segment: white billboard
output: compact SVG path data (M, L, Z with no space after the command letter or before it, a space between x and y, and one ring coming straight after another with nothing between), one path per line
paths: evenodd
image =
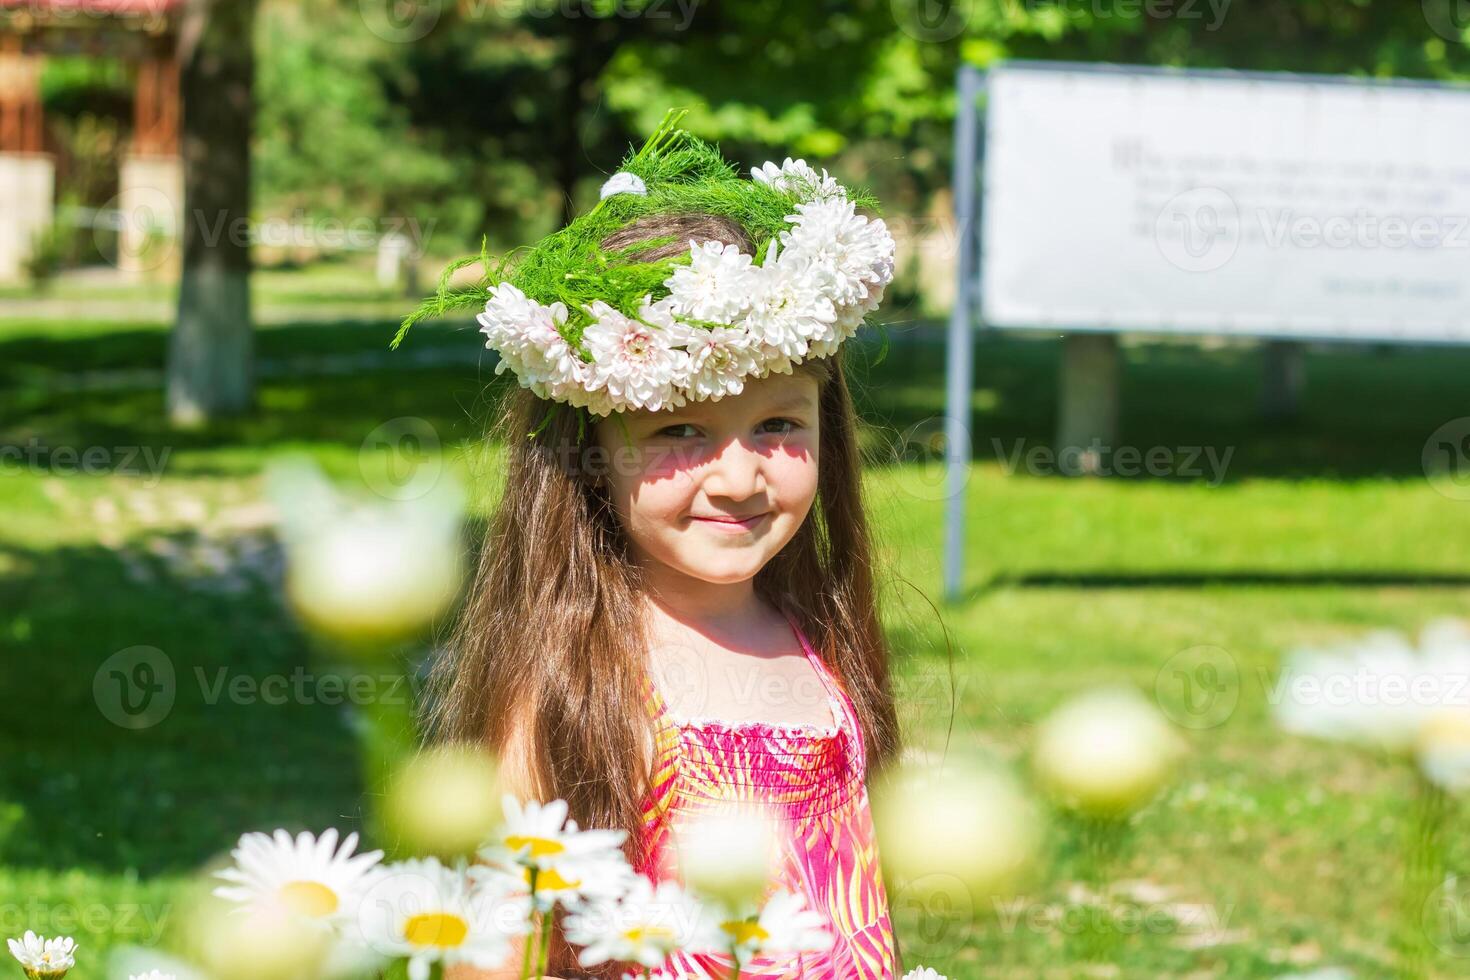
M1004 63L990 69L987 86L980 267L982 317L989 326L1427 342L1470 342L1470 88L1370 82L1324 76L1206 73L1042 63Z

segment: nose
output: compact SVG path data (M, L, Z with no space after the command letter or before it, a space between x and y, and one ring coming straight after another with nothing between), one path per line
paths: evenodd
M718 496L741 500L765 492L766 486L763 464L764 457L752 447L735 436L723 442L717 454L708 461L702 485L707 496Z

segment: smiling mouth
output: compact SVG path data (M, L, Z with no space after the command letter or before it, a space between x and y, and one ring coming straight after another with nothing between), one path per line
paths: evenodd
M710 518L692 515L691 520L712 526L733 531L749 530L758 525L770 515L766 513L737 520L726 518Z

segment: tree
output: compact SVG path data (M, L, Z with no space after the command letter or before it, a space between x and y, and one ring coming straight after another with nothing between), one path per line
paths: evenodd
M250 147L254 109L253 30L257 0L187 0L178 42L183 106L182 147L185 186L182 234L183 255L177 317L169 345L166 391L169 416L175 425L196 426L222 416L245 413L253 407L252 330L249 293L251 172Z

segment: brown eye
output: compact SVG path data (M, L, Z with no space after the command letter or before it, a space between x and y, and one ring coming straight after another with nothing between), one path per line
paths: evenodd
M680 432L685 429L693 430L694 428L690 423L680 423L674 425L668 426L658 431L657 435L664 436L671 438L686 438L693 434Z
M762 426L768 426L773 425L782 426L785 428L774 430L774 434L788 434L801 426L795 420L787 418L774 418L769 419L762 423ZM773 431L768 429L767 432Z

